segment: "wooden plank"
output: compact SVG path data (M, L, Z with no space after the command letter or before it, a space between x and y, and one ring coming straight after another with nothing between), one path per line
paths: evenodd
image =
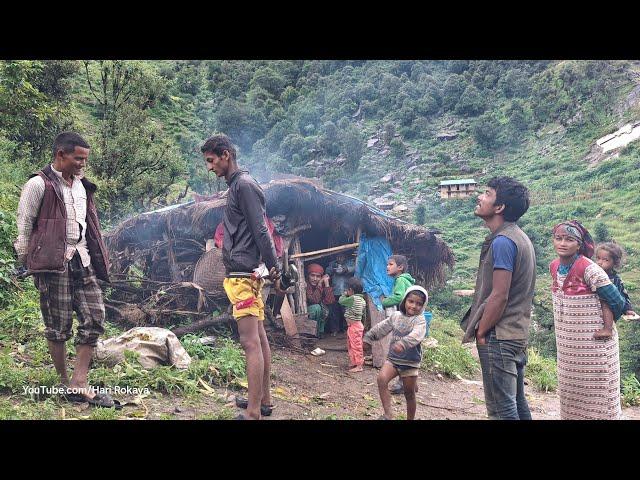
M353 243L330 248L308 252L302 253L294 253L291 257L292 259L303 258L315 255L329 253L334 253L358 247L359 243Z
M294 316L297 329L299 334L303 334L312 336L316 338L317 328L317 323L313 321L308 318L308 314L295 314Z
M390 341L390 335L388 335L381 340L374 342L372 346L372 356L373 366L376 368L380 368L386 359ZM367 310L371 323L372 328L381 322L386 319L384 311L379 311L376 307L370 296L367 294L366 296Z
M285 298L280 309L280 313L282 318L286 334L291 337L298 337L298 332L293 312L292 311L287 298Z

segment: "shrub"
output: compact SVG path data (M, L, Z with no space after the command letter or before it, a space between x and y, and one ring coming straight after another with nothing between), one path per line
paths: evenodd
M622 380L622 401L624 406L640 406L640 383L637 378L634 374L630 374Z
M531 381L538 390L546 392L554 392L557 388L557 378L556 363L554 359L542 357L535 348L528 348L528 359L526 369L526 377Z

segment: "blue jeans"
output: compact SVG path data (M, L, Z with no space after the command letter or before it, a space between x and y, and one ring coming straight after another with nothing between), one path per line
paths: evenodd
M497 340L494 328L486 336L487 345L477 345L482 372L485 400L488 415L490 419L531 420L531 414L525 397L524 386L524 371L527 360L525 340Z

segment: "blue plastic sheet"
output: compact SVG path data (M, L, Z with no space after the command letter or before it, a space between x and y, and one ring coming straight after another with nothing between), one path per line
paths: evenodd
M363 233L360 237L355 275L360 278L363 284L363 290L370 295L378 310L383 311L382 304L379 297L382 295L389 296L392 292L394 279L386 274L386 267L388 258L392 255L391 247L388 241L383 237L375 237L369 238Z

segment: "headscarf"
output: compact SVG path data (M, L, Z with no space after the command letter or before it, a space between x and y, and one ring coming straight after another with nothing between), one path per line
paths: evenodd
M594 253L594 242L590 234L586 228L576 220L575 220L558 223L553 229L553 234L560 233L568 236L576 240L580 245L578 253L588 258L592 257Z
M308 274L312 273L316 273L322 275L324 274L324 268L320 265L316 263L312 263L312 264L307 265L306 269Z

